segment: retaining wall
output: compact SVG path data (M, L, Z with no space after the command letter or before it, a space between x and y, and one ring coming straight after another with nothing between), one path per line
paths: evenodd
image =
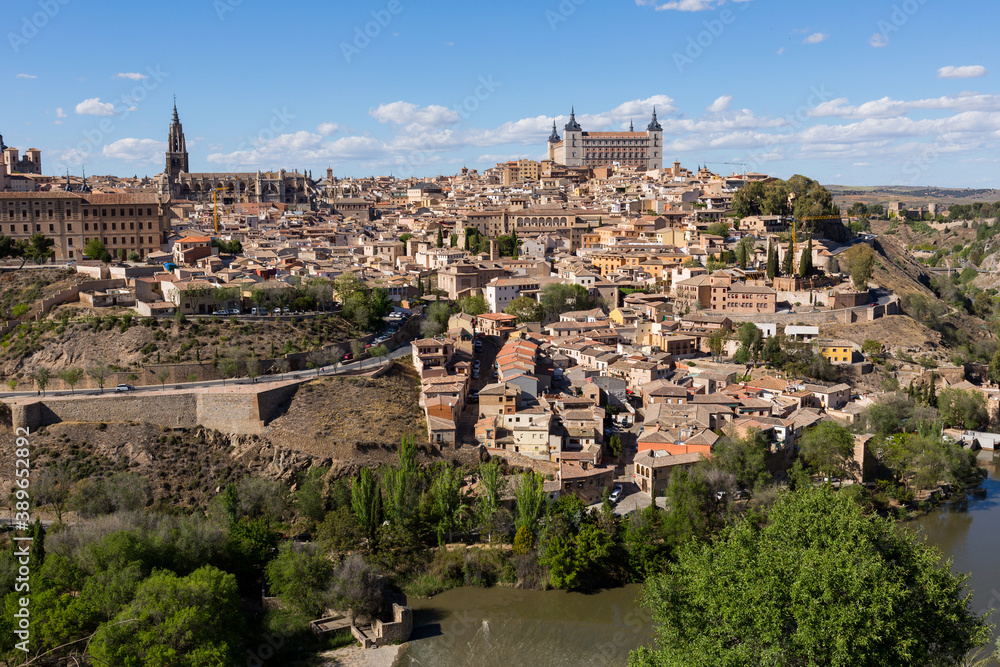
M34 429L59 422L116 422L139 421L174 428L189 428L199 425L225 433L253 435L262 434L269 422L284 412L298 388L298 382L256 391L241 387L239 391L225 392L215 390L204 392L197 391L139 394L120 394L110 393L103 396L71 397L44 399L11 403L12 426Z

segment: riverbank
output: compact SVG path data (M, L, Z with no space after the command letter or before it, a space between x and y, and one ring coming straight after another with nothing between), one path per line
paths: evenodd
M376 648L364 649L357 645L350 646L321 653L318 657L324 662L318 663L319 667L394 667L398 664L400 655L407 645L406 643L399 645L393 645Z

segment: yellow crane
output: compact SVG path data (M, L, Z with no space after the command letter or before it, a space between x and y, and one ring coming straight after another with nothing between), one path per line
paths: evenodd
M219 231L218 221L217 192L231 191L231 186L228 185L212 189L213 199L213 214L215 235L217 235Z

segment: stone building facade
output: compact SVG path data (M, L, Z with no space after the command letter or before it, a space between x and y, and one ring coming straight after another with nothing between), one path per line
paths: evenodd
M657 122L655 107L645 132L636 132L632 127L626 132L585 132L575 118L575 111L571 111L570 119L564 127L564 135L560 139L554 123L548 142L548 158L559 164L571 167L599 167L615 164L632 167L642 170L654 170L662 168L662 126Z
M88 240L96 238L101 240L109 252L118 258L124 250L126 257L134 251L142 258L155 251L160 251L169 230L169 209L165 198L152 194L94 194L59 191L42 192L0 192L0 233L18 239L26 239L35 233L41 233L54 240L55 261L79 260L83 258L83 250Z
M168 142L164 172L157 177L157 186L159 194L178 199L201 202L213 202L213 191L220 190L215 196L220 204L233 205L239 203L260 203L311 204L318 192L310 173L304 172L288 172L283 169L273 172L227 172L193 173L189 172L189 159L183 129L175 104L171 123L168 132Z

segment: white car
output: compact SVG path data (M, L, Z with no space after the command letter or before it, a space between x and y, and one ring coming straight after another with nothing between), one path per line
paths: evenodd
M616 503L620 500L623 490L622 486L618 483L613 489L609 497L609 499L612 503Z

